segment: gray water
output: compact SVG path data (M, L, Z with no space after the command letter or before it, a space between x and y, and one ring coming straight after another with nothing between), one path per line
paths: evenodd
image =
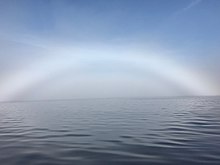
M0 103L0 165L62 165L107 165L111 164L118 165L175 164L220 164L220 97L181 97L177 98L149 99L101 99L62 101L27 102L7 103Z

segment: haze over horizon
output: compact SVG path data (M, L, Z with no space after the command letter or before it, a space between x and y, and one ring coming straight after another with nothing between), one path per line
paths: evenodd
M181 1L171 0L167 1L159 0L82 0L37 0L2 0L0 6L0 101L23 100L63 99L82 98L130 97L149 97L197 95L220 95L220 67L219 63L220 57L220 18L220 0L185 0Z

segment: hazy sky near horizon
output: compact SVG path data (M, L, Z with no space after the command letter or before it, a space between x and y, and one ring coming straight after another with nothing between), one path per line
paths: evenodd
M0 101L43 99L57 99L115 97L144 97L167 96L196 95L220 95L220 67L219 63L220 59L220 0L214 0L99 0L1 0L0 5Z

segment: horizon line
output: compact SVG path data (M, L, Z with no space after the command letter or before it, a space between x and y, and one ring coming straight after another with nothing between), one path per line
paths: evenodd
M220 95L185 95L181 96L163 96L147 97L106 97L100 98L102 97L98 98L99 97L95 98L71 98L67 99L69 98L59 99L41 99L25 100L18 100L4 101L0 101L0 103L17 103L34 102L61 102L66 101L70 102L68 101L81 100L94 100L111 99L167 99L178 98L182 98L199 97L220 97Z

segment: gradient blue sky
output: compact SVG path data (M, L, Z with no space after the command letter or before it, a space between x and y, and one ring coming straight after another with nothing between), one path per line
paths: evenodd
M220 57L220 18L220 0L214 0L97 0L36 0L1 0L0 6L0 100L4 101L11 100L48 99L106 97L143 97L189 95L220 95L220 67L219 63Z

